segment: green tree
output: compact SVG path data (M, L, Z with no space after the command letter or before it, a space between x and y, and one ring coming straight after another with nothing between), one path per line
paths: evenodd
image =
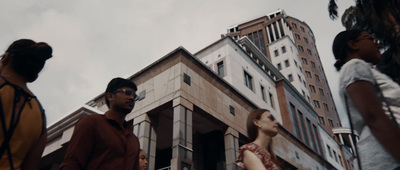
M365 30L369 32L375 33L375 37L381 45L383 50L382 61L378 66L379 70L386 74L399 84L400 84L400 20L400 0L356 0L355 5L347 9L342 16L342 24L347 30L354 29L358 29ZM336 0L330 0L328 7L329 15L333 20L338 18Z

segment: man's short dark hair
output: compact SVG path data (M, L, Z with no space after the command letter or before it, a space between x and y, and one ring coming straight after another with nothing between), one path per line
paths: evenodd
M135 83L129 80L118 77L117 78L113 78L108 84L105 93L105 100L108 107L110 107L109 105L109 101L106 95L107 95L108 92L113 93L118 89L124 87L126 87L134 89L136 91L137 91L137 87Z

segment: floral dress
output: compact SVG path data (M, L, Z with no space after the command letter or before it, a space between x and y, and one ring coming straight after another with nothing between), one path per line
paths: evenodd
M269 153L264 149L256 144L252 143L248 143L240 147L239 151L240 153L237 159L236 164L243 169L246 170L246 166L244 165L243 158L243 154L244 150L248 150L254 153L261 161L267 170L279 170L278 166L273 162L271 158Z

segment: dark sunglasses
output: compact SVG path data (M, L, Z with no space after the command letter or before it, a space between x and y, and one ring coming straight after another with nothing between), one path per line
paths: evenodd
M271 114L267 117L272 121L275 121L276 120L274 116Z
M139 98L135 92L127 89L122 89L114 91L114 95L116 93L122 92L124 95L129 96L133 96L135 101L137 101Z

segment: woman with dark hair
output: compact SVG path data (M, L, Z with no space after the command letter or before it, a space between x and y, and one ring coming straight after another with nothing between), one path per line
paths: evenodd
M258 109L253 111L248 115L247 122L247 130L249 138L252 142L244 145L240 147L240 153L237 160L237 165L243 169L252 170L275 170L279 169L276 163L277 159L272 148L272 138L277 135L278 131L278 122L270 112L269 110L263 109Z
M394 169L400 166L400 131L398 123L400 119L400 86L394 82L387 76L375 69L373 65L378 64L381 58L380 47L374 40L373 35L361 30L349 30L339 33L335 38L332 49L336 60L335 66L340 72L340 78L339 85L341 98L345 102L350 121L351 128L358 132L360 138L357 146L359 153L358 157L361 163L362 169Z
M0 63L0 138L1 145L0 150L0 169L38 169L41 156L45 146L47 136L46 127L46 121L44 112L38 100L28 88L26 83L35 81L45 64L46 60L52 57L52 49L48 44L41 42L37 43L28 39L23 39L13 42L2 56Z
M147 156L146 152L144 150L140 149L139 156L139 169L142 170L146 170L148 165Z

